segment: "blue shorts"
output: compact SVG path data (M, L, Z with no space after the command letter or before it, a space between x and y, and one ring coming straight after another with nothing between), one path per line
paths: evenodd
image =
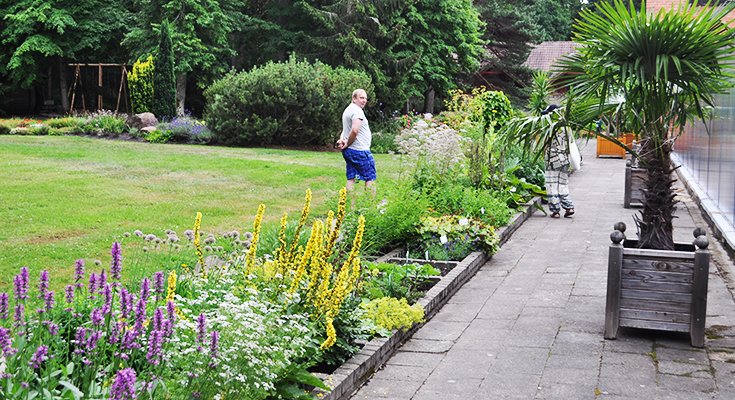
M363 151L347 148L341 152L346 163L346 176L348 180L357 179L365 181L372 181L376 180L376 173L375 162L372 153L369 151Z

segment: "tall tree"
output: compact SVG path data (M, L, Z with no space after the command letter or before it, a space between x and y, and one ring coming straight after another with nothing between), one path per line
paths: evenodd
M476 69L482 50L480 37L482 25L470 0L425 0L391 1L371 0L356 2L351 0L295 1L272 1L260 1L248 11L250 28L245 28L238 48L245 68L271 58L282 59L292 51L311 59L318 59L331 65L357 68L367 71L371 76L380 100L393 109L401 107L411 95L431 100L435 92L441 94L454 87L459 76ZM432 108L430 100L425 103Z
M153 78L154 94L153 112L156 116L168 119L176 116L176 86L174 61L172 51L172 41L170 35L170 25L166 20L160 24L160 37L157 55L154 59L154 80Z
M228 68L230 59L235 53L230 44L230 36L234 29L236 19L241 17L241 9L245 8L245 0L133 0L138 11L134 20L136 25L124 36L123 45L132 50L132 60L154 53L161 21L166 20L170 21L172 47L175 63L177 113L183 116L186 100L186 85L190 74L196 74L195 82L202 86L223 75Z
M130 14L126 7L126 0L0 0L0 14L2 18L0 41L0 76L4 76L10 84L22 87L30 87L44 77L51 79L47 74L53 64L60 74L60 96L63 107L67 109L65 65L70 61L83 62L117 62L123 59L118 44L130 20Z

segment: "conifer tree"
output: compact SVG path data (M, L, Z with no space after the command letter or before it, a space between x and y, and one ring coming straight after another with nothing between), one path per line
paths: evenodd
M172 41L170 35L170 30L168 21L162 21L160 31L160 39L158 51L158 55L154 60L154 92L153 113L160 119L170 119L176 116L176 85L174 69L174 62L172 48Z

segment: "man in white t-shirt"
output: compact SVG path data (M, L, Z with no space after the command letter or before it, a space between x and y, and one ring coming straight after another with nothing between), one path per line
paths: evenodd
M372 136L367 119L363 110L367 102L367 95L364 89L356 89L352 94L352 102L344 111L342 117L343 128L340 138L337 142L337 146L341 150L346 163L347 191L353 190L356 179L364 180L366 188L370 188L375 195L375 181L377 177L374 158L370 150Z

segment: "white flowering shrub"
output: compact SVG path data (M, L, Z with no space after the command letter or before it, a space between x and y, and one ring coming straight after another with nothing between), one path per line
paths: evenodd
M176 381L177 387L169 388L175 396L197 392L200 398L219 398L264 399L275 394L277 381L288 376L290 371L303 368L303 362L316 352L318 343L312 336L308 314L289 314L283 305L270 303L254 289L247 289L235 296L226 278L221 278L219 288L200 289L190 298L177 298L177 303L185 315L204 315L206 320L206 332L202 332L198 319L180 319L175 326L179 334L172 341L173 351L168 352L170 365L176 367L172 370L188 371L187 375L178 376ZM211 330L219 333L216 353L213 358L211 350L212 341Z
M469 140L461 136L458 132L444 124L436 123L429 114L417 119L411 126L401 131L396 138L396 144L400 153L404 154L408 165L415 166L414 177L419 186L423 186L423 182L436 180L448 177L451 171L461 168L466 159L464 153L464 148L469 144Z

